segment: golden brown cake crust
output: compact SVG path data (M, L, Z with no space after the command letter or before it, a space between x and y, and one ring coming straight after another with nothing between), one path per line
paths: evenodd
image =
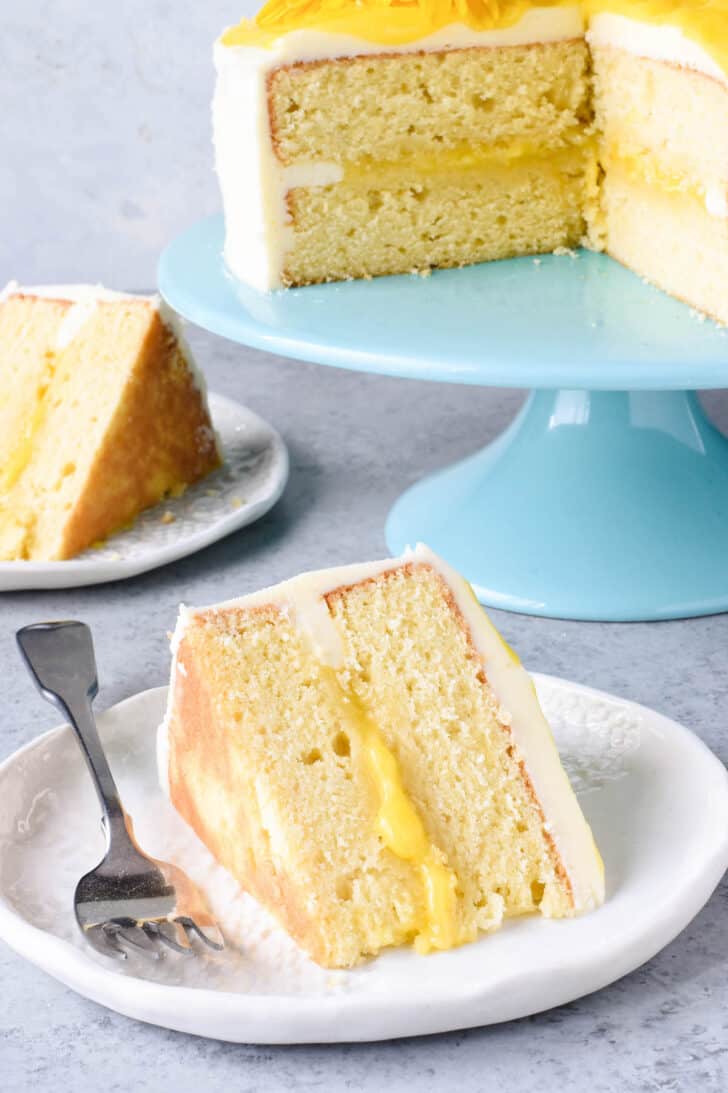
M110 428L94 461L84 490L66 527L62 557L71 557L92 543L104 539L134 519L139 512L159 502L172 489L193 483L220 466L220 456L203 396L196 384L175 336L154 309L146 338Z

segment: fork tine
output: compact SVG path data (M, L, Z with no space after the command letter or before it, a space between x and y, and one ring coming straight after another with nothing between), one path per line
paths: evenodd
M135 924L132 926L127 926L120 928L116 935L117 938L138 951L157 960L161 959L162 955L157 945Z
M124 960L128 959L128 955L125 949L119 943L119 935L122 929L116 924L108 922L101 927L101 932L107 945L112 951L115 956Z
M186 916L176 918L177 923L181 924L186 932L187 936L194 935L205 944L212 949L216 951L223 951L225 947L223 935L217 926L208 927L207 931L203 931L193 919ZM214 940L211 934L220 940Z
M175 923L170 923L178 937L184 937L186 943L182 944L167 933L159 922L147 921L140 925L145 934L154 940L158 940L174 950L178 952L186 955L193 951L182 930L177 931Z
M126 959L126 953L119 953L117 946L112 947L109 940L105 934L101 925L85 928L83 934L88 943L98 952L108 959L117 959L121 956Z

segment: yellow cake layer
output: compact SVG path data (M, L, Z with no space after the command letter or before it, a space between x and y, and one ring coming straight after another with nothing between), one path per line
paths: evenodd
M728 322L728 220L710 216L702 203L689 196L646 185L614 163L604 179L602 198L605 228L605 246L608 253L659 287L724 323Z
M70 557L132 521L140 511L193 482L219 464L219 455L204 401L176 339L150 302L142 299L100 304L66 345L60 335L74 303L18 294L0 303L0 379L4 394L0 407L0 560L56 560Z
M537 911L556 916L571 914L569 894L542 829L543 818L520 771L510 736L503 728L500 701L489 685L467 630L463 628L439 575L426 565L393 572L385 580L364 582L329 596L329 608L345 643L344 670L349 684L379 727L385 742L397 757L405 788L426 819L431 840L442 849L457 879L461 930L468 934L493 928L505 917Z
M588 54L583 40L494 49L480 48L394 56L363 57L282 67L274 71L269 78L269 105L272 140L277 157L285 164L317 162L347 164L370 157L378 161L417 156L432 157L468 144L478 148L515 142L559 148L590 120Z
M728 192L728 87L700 73L632 55L618 49L597 47L593 51L596 126L601 138L604 163L616 158L632 162L635 170L652 179L654 184L670 190L688 189L705 194L706 186L722 183Z
M317 622L311 631L295 597L261 594L232 604L190 613L177 629L175 666L165 733L164 772L172 802L220 862L275 915L316 961L327 966L349 966L389 945L414 942L421 951L458 945L500 925L505 917L537 911L557 918L575 913L574 893L509 726L510 716L489 683L480 656L447 585L431 563L393 564L390 570L314 597L307 591L301 601ZM341 651L332 662L313 641L323 613ZM601 890L596 852L590 844L590 867ZM542 721L543 745L555 756L546 725Z
M169 780L172 801L207 846L245 888L274 912L292 935L318 962L331 966L348 966L386 946L412 941L431 926L424 880L417 867L382 838L380 823L383 809L382 779L373 775L359 709L344 701L345 692L286 614L274 608L211 613L195 621L185 634L178 652L174 706L169 729Z
M574 150L547 157L526 157L513 163L491 163L486 166L436 173L420 178L397 165L384 169L378 178L375 169L333 186L291 190L288 195L293 237L285 258L284 279L291 284L427 270L580 245L589 231L584 212L595 187L595 163L588 151Z

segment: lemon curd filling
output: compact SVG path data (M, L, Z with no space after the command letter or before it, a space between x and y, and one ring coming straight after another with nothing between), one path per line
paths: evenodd
M527 12L535 8L572 7L575 0L269 0L254 19L245 19L225 32L221 42L227 46L251 46L270 49L281 36L292 31L309 29L355 37L384 46L407 45L456 23L477 31L506 28L517 24ZM674 26L699 45L728 72L728 0L579 0L585 16L605 12L652 24Z
M424 953L437 949L448 949L460 943L455 922L457 878L427 837L423 823L403 784L399 764L396 757L386 744L379 729L357 696L342 687L349 713L354 722L368 769L379 798L379 806L375 823L377 832L388 849L398 857L411 864L420 872L425 898L425 912L422 920L412 924L416 933L414 944L417 952Z
M43 424L47 413L48 393L56 368L54 353L48 353L46 360L44 374L36 389L32 407L23 417L18 436L9 459L5 462L0 473L0 498L15 486L32 459L35 438Z
M678 194L692 199L705 206L707 194L706 187L687 175L669 170L643 149L635 151L615 145L602 150L601 161L606 169L615 168L627 176L630 180L669 194Z
M508 167L517 163L542 162L557 170L568 165L576 153L596 156L597 144L595 139L578 129L564 136L562 146L553 149L533 141L517 140L486 145L464 143L454 148L426 156L418 154L388 161L365 156L343 167L343 181L354 184L358 182L370 185L374 176L383 184L396 182L398 176L416 175L417 180L442 174L477 172L487 168Z

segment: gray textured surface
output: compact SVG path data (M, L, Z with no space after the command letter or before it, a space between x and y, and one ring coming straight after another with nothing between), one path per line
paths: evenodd
M135 1091L310 1090L503 1090L526 1093L588 1088L591 1092L724 1090L728 1085L728 888L724 882L705 910L671 946L642 969L600 993L550 1013L489 1029L382 1045L264 1049L212 1043L134 1023L79 998L0 946L0 1087L10 1093L59 1089ZM45 617L80 616L95 628L104 706L167 679L168 654L165 633L173 624L178 600L201 603L243 592L306 568L384 555L382 528L390 503L421 473L467 453L499 432L518 404L519 394L380 379L282 361L193 333L193 342L214 390L242 399L280 427L290 446L294 470L281 505L258 524L182 562L131 582L65 593L25 593L0 596L0 678L4 679L0 757L55 723L53 711L39 702L21 669L11 637L16 626ZM728 759L726 723L728 616L650 625L591 625L495 614L496 621L530 667L619 693L668 713L695 729L723 759ZM717 421L728 427L728 398L708 396Z
M0 282L14 278L22 282L101 281L115 288L154 283L158 252L179 229L219 206L213 171L209 116L213 81L212 43L223 27L258 9L257 0L206 0L202 3L175 4L167 0L126 0L121 4L75 0L1 0L0 97L2 144L0 159Z

